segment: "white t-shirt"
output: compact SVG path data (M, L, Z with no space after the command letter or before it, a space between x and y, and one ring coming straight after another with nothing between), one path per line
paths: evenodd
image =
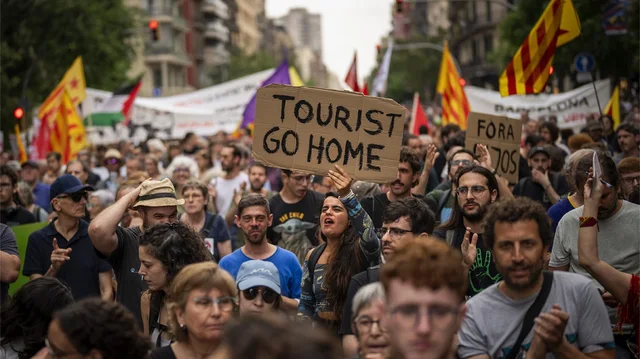
M234 193L234 189L239 190L242 183L245 182L249 185L249 180L248 176L245 172L241 172L233 179L216 178L212 179L210 183L216 190L217 194L216 201L216 206L218 210L218 214L223 217L226 216L232 202Z

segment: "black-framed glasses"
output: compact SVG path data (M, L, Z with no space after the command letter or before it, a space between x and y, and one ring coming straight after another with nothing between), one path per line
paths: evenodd
M457 188L456 193L457 195L462 196L466 196L469 192L475 197L479 196L487 190L488 190L488 188L483 186L477 185L473 185L475 186L467 187L465 186Z
M81 192L78 192L66 195L61 195L56 198L58 198L62 199L66 198L70 198L73 202L80 202L83 198L88 201L88 192L84 191L79 191Z
M363 316L355 319L354 323L359 334L366 334L370 333L372 329L374 324L377 324L378 328L381 332L386 332L386 328L382 324L381 319L375 320L367 316Z
M402 236L407 233L411 233L411 231L398 228L389 228L383 227L375 230L378 237L379 238L381 238L388 233L392 239L396 239L401 237Z
M9 188L13 187L13 184L8 182L2 182L4 183L0 183L0 188Z
M71 353L63 352L53 348L50 344L50 343L47 337L44 340L46 348L47 348L48 355L52 358L61 358L76 354L78 353Z
M264 302L268 304L272 304L276 301L279 296L276 292L268 288L253 287L242 291L244 297L248 300L253 300L259 295L261 295Z
M209 309L215 304L217 305L220 311L228 312L233 310L235 306L235 297L227 296L223 296L219 298L214 298L205 296L203 297L198 297L194 298L194 303L199 306Z
M406 330L412 329L417 327L422 317L426 315L432 327L436 330L443 330L450 327L454 323L456 316L459 312L459 308L440 304L423 306L419 305L402 305L392 309L391 313L396 319L399 325Z
M632 176L630 177L622 178L623 182L628 185L633 185L636 180L640 185L640 176Z

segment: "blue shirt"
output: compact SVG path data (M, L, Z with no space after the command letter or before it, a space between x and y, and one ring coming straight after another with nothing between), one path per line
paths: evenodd
M53 250L53 238L57 240L60 249L73 248L69 255L70 259L66 261L56 275L58 279L69 285L76 301L87 297L100 296L99 273L110 272L112 268L107 261L99 258L94 248L88 233L88 223L81 219L77 231L69 241L57 231L53 221L47 226L32 233L29 237L24 261L23 274L28 277L34 274L45 275L51 265L50 257Z
M571 202L567 198L563 198L555 204L551 206L548 210L547 214L552 220L552 229L555 234L558 224L564 215L569 212L575 208ZM549 250L550 252L553 246L553 241L550 247Z
M299 299L301 291L302 269L296 256L291 252L276 246L276 252L268 258L263 259L274 264L278 270L280 278L281 290L281 294L288 298ZM219 266L231 274L234 279L235 279L242 263L253 259L245 255L241 248L237 250L221 259Z
M50 212L50 186L46 184L38 182L35 185L33 189L34 203L46 210L48 212Z

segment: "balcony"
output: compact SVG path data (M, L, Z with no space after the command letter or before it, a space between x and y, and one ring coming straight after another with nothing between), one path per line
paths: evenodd
M221 21L215 21L215 22L207 24L204 36L210 38L217 39L223 42L229 42L229 29L223 25Z
M202 11L205 13L212 14L223 20L229 19L229 15L228 6L221 0L205 0L202 4Z
M156 62L167 62L179 65L186 66L190 65L191 62L187 56L183 51L177 50L174 46L167 44L153 44L147 43L145 47L144 56L145 54L145 62L153 63Z
M205 48L204 53L204 60L207 65L216 66L228 63L231 56L229 51L223 46L217 45L218 46Z

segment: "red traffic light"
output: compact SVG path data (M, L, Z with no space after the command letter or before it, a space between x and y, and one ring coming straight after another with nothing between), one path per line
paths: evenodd
M551 66L549 68L549 75L553 74L554 72L554 68L555 67Z
M398 13L402 13L403 11L403 0L396 0L396 12Z
M464 78L460 78L459 81L460 86L464 87L466 84L466 80Z
M17 119L21 119L24 115L24 110L20 107L19 107L14 110L14 117Z
M150 20L148 25L150 29L155 30L159 27L157 26L159 26L158 21L154 20Z

